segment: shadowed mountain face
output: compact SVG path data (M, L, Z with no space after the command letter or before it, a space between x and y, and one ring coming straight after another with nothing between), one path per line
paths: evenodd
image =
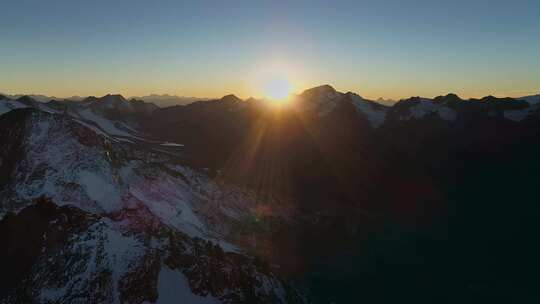
M413 174L402 171L408 166L413 173L427 170L427 165L434 166L455 151L470 149L474 151L496 149L532 131L538 104L517 100L488 97L481 100L461 100L458 96L451 94L430 100L417 97L401 101L391 107L386 107L351 93L342 94L327 85L307 90L292 100L291 104L278 108L259 101L244 101L229 97L214 101L197 102L187 106L157 110L146 126L148 133L161 139L185 144L184 157L197 166L210 168L239 181L259 187L273 187L278 180L283 186L283 191L293 192L299 196L312 196L326 202L330 197L347 196L338 200L357 201L371 192L380 193L379 188L392 180L401 180L400 174ZM280 176L268 176L273 174L268 168L279 171ZM268 179L267 185L260 179ZM305 187L313 187L309 192Z
M342 93L327 85L309 89L282 106L255 99L244 101L231 94L220 99L164 108L114 95L74 102L39 103L31 99L0 100L0 173L0 213L0 241L12 248L2 260L14 260L9 271L19 273L13 281L4 276L0 296L9 299L74 301L78 292L106 302L125 301L130 303L157 302L165 297L182 298L179 293L166 293L166 286L175 286L196 297L191 302L203 301L259 303L289 302L346 303L362 301L369 303L459 303L528 302L538 299L534 279L540 265L536 260L540 250L533 242L540 229L537 223L540 138L540 97L463 99L453 94L430 99L413 97L387 107L350 92ZM73 276L83 282L60 277L60 271L48 276L27 265L52 269L69 260L81 269L95 269L90 273L73 271ZM115 266L115 256L123 256L129 263ZM72 222L50 226L58 217ZM95 255L107 261L100 264L88 257ZM29 231L22 228L28 221L36 222ZM17 242L14 231L29 241ZM88 258L74 258L78 249ZM47 240L40 240L42 230L47 232ZM65 248L66 255L58 255L58 248ZM97 284L101 287L92 292L88 288ZM36 288L25 283L30 277ZM60 287L71 286L72 293ZM53 281L63 282L51 287Z
M277 109L263 103L236 101L230 104L219 100L184 107L166 120L159 118L168 111L158 112L149 131L165 140L186 143L185 156L200 165L219 171L221 176L240 184L245 184L263 193L282 194L292 198L299 223L295 229L286 228L274 230L273 242L287 248L281 256L272 255L285 265L294 256L304 264L300 269L314 271L305 277L320 303L356 301L359 291L368 302L379 301L391 303L403 298L428 303L446 301L504 301L529 298L533 289L530 283L532 272L504 270L515 260L538 249L525 239L540 231L529 216L538 212L535 181L539 176L538 165L538 105L536 101L488 97L478 100L463 100L452 94L431 99L411 98L386 107L351 93L339 93L328 85L308 90L294 99L290 104ZM520 251L499 250L506 242ZM521 266L537 267L537 263L530 259Z
M137 97L132 97L133 99L142 100L149 103L153 103L161 107L168 107L180 105L186 105L198 101L208 100L208 98L187 97L183 96L169 95L166 94L162 95L154 94L149 95Z

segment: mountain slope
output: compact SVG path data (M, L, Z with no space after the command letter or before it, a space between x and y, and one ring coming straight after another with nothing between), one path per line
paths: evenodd
M105 216L98 216L70 206L58 207L44 198L16 214L9 214L0 221L0 242L12 250L2 252L3 269L8 270L0 275L3 283L0 297L7 302L38 301L48 303L86 303L90 301L97 303L140 303L144 302L167 303L190 299L190 303L284 302L288 300L282 282L271 274L269 269L255 260L237 253L223 251L219 246L200 239L194 239L163 224L144 210L129 210ZM30 220L34 222L30 229L24 228ZM10 274L18 274L15 278Z
M277 278L268 266L251 258L229 242L231 226L242 221L257 204L250 193L213 182L205 176L181 165L170 155L113 141L69 116L49 113L33 109L18 109L0 116L0 138L3 144L0 152L2 179L0 186L1 221L3 241L10 250L5 252L7 261L21 255L27 257L13 267L13 271L20 273L20 281L3 289L1 295L7 303L25 301L72 303L91 301L110 303L150 301L160 303L159 297L178 300L188 296L195 301L232 302L285 302L287 296L293 296L284 282ZM229 205L226 200L220 200L220 208L211 208L221 196L235 194L236 200ZM36 217L40 219L27 230L22 228ZM22 270L28 262L32 269ZM168 290L169 286L177 286L174 291ZM244 204L244 208L234 207Z

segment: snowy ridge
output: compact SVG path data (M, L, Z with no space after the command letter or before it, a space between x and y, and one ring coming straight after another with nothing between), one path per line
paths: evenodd
M433 99L417 97L403 100L389 107L385 106L373 101L365 99L355 93L349 92L345 94L338 92L329 85L323 85L305 91L294 99L295 109L323 117L334 111L340 103L349 102L354 106L359 114L365 117L373 128L378 128L384 125L388 121L389 113L392 118L391 121L399 121L408 122L434 116L448 122L455 122L462 110L466 111L469 105L492 116L500 116L513 121L519 122L524 120L540 108L540 95L518 98L514 101L527 101L531 106L527 108L518 108L522 105L511 105L511 99L499 99L489 96L480 100L463 100L453 93L445 96L439 96Z
M22 103L15 100L3 99L1 100L0 101L0 115L1 115L15 109L24 108L28 107Z
M349 92L345 94L337 91L332 87L328 85L321 86L306 90L302 94L298 95L294 101L299 111L305 111L313 113L320 117L326 116L335 110L340 103L349 102L355 107L358 113L365 116L372 127L377 128L383 124L386 118L387 107L365 99L355 93Z
M408 113L404 113L399 116L399 120L405 120L420 119L427 116L427 115L434 114L438 115L440 118L446 121L453 121L456 119L457 115L456 111L450 108L443 103L437 103L430 99L423 98L415 99L414 104L408 108Z
M145 157L149 160L160 155L133 155L133 159L129 158L127 149L123 148L121 144L114 144L102 136L68 118L42 112L31 112L32 117L29 121L29 132L25 140L25 157L21 162L10 186L4 191L12 202L30 201L42 196L48 197L60 205L75 205L86 211L99 214L114 212L119 210L135 201L147 203L149 208L164 222L174 227L188 231L193 235L202 237L209 232L207 228L194 214L192 209L197 198L183 179L166 174L154 167L147 165L144 158L138 160L138 157Z
M146 118L158 107L153 104L146 103L142 101L134 100L127 101L121 95L107 95L101 98L90 97L80 101L57 101L55 100L45 103L34 100L27 96L23 96L24 103L20 101L9 99L6 97L0 97L5 99L0 100L0 115L4 114L12 110L22 108L32 108L52 114L60 114L68 116L88 128L114 142L121 141L134 144L147 143L164 147L180 148L185 146L179 143L157 141L147 139L145 135L140 132L140 128L137 118L139 114Z
M236 247L221 238L229 233L231 223L236 223L249 216L258 208L259 200L252 191L216 182L204 174L184 166L178 165L168 154L128 147L122 141L114 142L66 116L36 111L32 111L27 122L27 132L24 139L24 156L19 162L9 183L0 189L0 218L8 211L16 211L26 207L28 202L43 196L49 198L59 205L74 205L88 212L102 214L117 212L126 208L143 205L163 223L191 236L207 239L220 244L225 250L238 251ZM280 214L288 214L289 210L280 210Z
M113 186L117 183L113 179L115 169L110 164L110 154L104 153L102 149L106 145L106 141L90 130L62 117L41 112L31 112L32 119L28 120L28 133L25 139L25 157L21 162L14 178L13 190L9 192L17 199L21 201L34 199L41 196L50 197L60 205L71 204L75 202L85 202L81 209L96 212L118 209L120 194Z
M540 104L540 95L533 95L531 96L527 96L518 98L518 100L522 100L527 102L531 105L535 105Z
M70 221L65 225L81 225L83 231L72 234L60 252L49 252L45 247L32 279L32 287L39 302L58 302L83 303L90 298L97 302L124 303L131 293L131 288L140 289L141 297L150 302L185 299L231 303L246 296L247 291L254 291L257 297L273 303L284 303L285 290L282 282L271 274L260 269L235 246L225 239L229 224L241 220L256 204L256 198L240 190L229 189L224 185L217 184L205 175L177 164L166 155L145 150L126 148L122 142L114 142L68 116L32 110L12 114L25 115L24 137L20 139L25 151L8 184L0 188L0 219L9 211L21 212L31 206L31 202L43 197L64 208L78 208L90 222ZM154 282L150 289L134 287L143 273L148 282ZM219 286L208 285L209 276L223 278ZM178 287L167 292L162 288L171 284ZM226 278L232 276L244 279L228 282ZM234 203L222 203L224 196ZM207 267L220 264L220 269Z
M387 112L387 108L373 102L364 99L360 96L356 94L352 93L348 93L351 99L354 106L356 107L357 111L362 113L366 116L372 127L377 128L381 126L385 121Z
M79 115L82 119L91 121L95 123L103 130L107 133L111 135L131 136L131 134L125 131L118 128L116 124L93 112L91 109L88 108L78 112Z
M218 299L209 295L205 296L200 296L192 293L185 275L178 271L171 269L166 265L162 265L159 275L158 282L158 296L156 304L164 304L173 303L179 298L188 303L198 304L217 303L221 303Z
M316 114L320 116L324 116L330 113L337 106L338 102L343 96L344 94L336 91L335 89L328 85L324 85L322 86L316 87L305 91L301 94L296 97L299 108L303 111L308 111L318 113Z

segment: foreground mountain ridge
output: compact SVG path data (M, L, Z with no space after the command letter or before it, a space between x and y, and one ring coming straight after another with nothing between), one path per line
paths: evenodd
M28 108L14 110L0 116L1 133L0 170L2 172L0 210L3 240L8 246L15 246L15 252L10 250L2 260L8 262L17 259L17 254L25 254L31 260L21 260L19 267L33 266L25 272L13 267L13 273L4 272L1 279L7 282L12 274L18 273L20 278L11 288L1 288L0 297L7 303L30 302L57 303L86 303L90 301L98 303L141 303L145 301L167 303L185 298L194 303L267 301L284 303L287 296L285 284L274 276L269 268L249 258L227 240L227 222L236 223L256 205L248 192L219 185L175 161L170 155L157 151L128 149L125 144L95 130L69 116ZM33 223L30 230L18 229L33 219L38 219L42 224ZM42 248L29 252L36 244L27 242L38 237ZM237 199L227 206L225 195L235 195ZM214 208L215 198L221 198L219 208ZM160 285L172 286L176 290L161 289ZM51 235L55 238L52 244L47 240ZM247 204L241 209L238 204Z

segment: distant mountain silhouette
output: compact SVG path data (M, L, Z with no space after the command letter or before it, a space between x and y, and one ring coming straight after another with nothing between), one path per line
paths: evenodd
M197 101L208 100L208 98L190 97L172 95L164 94L162 95L154 94L143 96L135 96L130 98L146 101L145 102L153 103L161 107L167 107L177 105L185 105Z

